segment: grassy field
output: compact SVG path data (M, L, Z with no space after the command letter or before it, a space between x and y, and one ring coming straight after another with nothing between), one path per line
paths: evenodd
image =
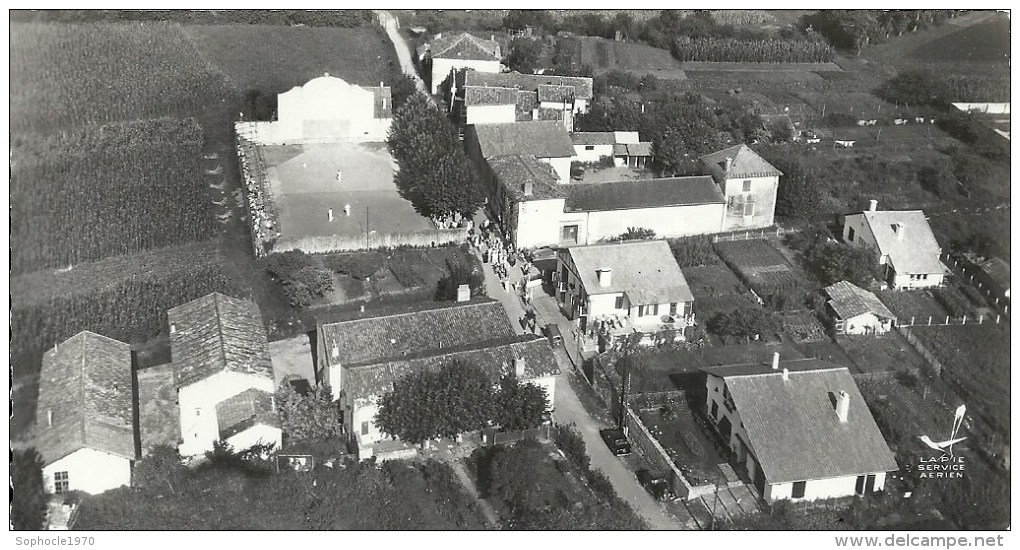
M579 46L571 43L567 46L579 56L575 61L582 65L587 65L598 71L617 69L641 73L649 72L659 77L659 71L672 75L673 79L682 79L681 64L666 50L632 42L621 42L595 37L580 36L561 39L568 42L579 43Z
M899 318L908 320L912 317L919 319L931 316L937 319L948 315L944 307L932 296L931 292L926 290L906 291L887 290L878 292L878 298Z
M809 73L817 71L834 72L842 72L840 66L831 62L785 62L767 63L745 62L688 61L680 63L680 68L693 73L705 71L727 73L740 73L744 72L759 73Z
M985 21L949 34L922 44L910 52L909 58L921 61L948 61L1008 63L1010 51L1010 20L1007 14L1000 14Z
M805 284L804 276L793 268L781 253L765 240L751 239L751 240L720 242L715 245L720 257L751 285L760 289L771 288L790 288Z
M276 93L288 90L326 72L350 83L365 86L376 86L381 82L388 82L391 69L398 66L392 45L381 30L374 28L335 28L238 25L216 26L200 25L188 27L186 31L200 53L225 74L234 88L241 91L256 89Z

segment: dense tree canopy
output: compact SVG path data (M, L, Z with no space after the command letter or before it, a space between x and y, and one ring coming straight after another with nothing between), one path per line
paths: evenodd
M544 415L550 405L545 390L540 386L530 383L523 383L514 376L506 375L501 378L498 389L495 394L495 406L493 418L493 423L504 430L511 431L525 430L537 427L542 423Z
M317 385L304 395L300 393L289 383L282 383L276 391L276 405L285 439L285 445L306 444L338 440L342 433L342 425L338 406L332 399L331 391L328 385Z
M42 470L43 464L41 458L33 447L25 450L13 451L10 482L13 489L10 513L11 526L15 530L38 530L43 529L46 515L46 495L43 483Z
M306 307L333 289L333 280L331 271L322 267L320 260L298 249L270 254L261 260L264 269L278 282L282 285L284 291L292 305L299 307Z
M531 74L540 67L541 58L543 49L541 40L525 37L512 39L509 44L506 60L506 64L511 70L519 72L523 74Z

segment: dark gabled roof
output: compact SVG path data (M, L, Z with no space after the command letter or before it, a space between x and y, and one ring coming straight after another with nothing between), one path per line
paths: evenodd
M435 350L438 354L442 349L510 336L514 333L503 307L498 301L451 304L447 307L360 319L354 319L320 326L319 333L328 364L349 366L375 363L387 359ZM337 352L338 358L334 359L333 351Z
M782 172L770 164L746 145L742 144L703 156L700 160L709 165L718 165L724 172L724 177L728 178L782 176ZM725 166L727 158L731 159L730 169L726 173Z
M866 313L871 313L879 317L887 319L896 319L895 315L872 293L846 281L840 281L824 289L825 293L831 298L828 303L841 319L848 319Z
M557 177L551 166L530 155L528 156L513 156L490 158L487 162L498 182L502 184L508 195L513 201L528 200L540 200L556 198L563 198L565 195L558 183ZM532 183L532 195L527 197L523 194L526 182Z
M534 111L538 105L537 92L519 91L515 108L516 121L523 122L534 120Z
M546 75L529 75L516 72L502 73L486 73L466 68L462 78L457 79L466 85L483 86L511 87L536 92L540 92L540 86L547 85L573 87L573 99L591 100L593 96L593 79L586 77L577 77Z
M214 293L169 310L168 319L171 326L170 343L176 386L182 387L223 371L228 371L272 377L272 369L266 335L258 307L251 302Z
M269 393L255 388L251 388L215 404L220 439L224 440L244 431L253 426L260 424L276 427L281 427L278 416L273 407L273 396Z
M572 103L574 99L574 85L539 84L538 89L538 97L540 102Z
M465 32L434 38L427 47L433 58L488 60L500 61L501 57L499 44L495 41L480 38Z
M518 101L518 90L513 88L467 86L464 89L464 106L516 105Z
M501 156L532 155L539 158L568 158L573 156L575 152L569 136L562 123L545 121L492 124L477 124L473 126L483 157L488 158Z
M718 187L710 176L693 176L687 177L653 179L595 184L574 184L561 186L567 194L566 207L567 211L599 211L654 207L724 203L725 199Z
M687 302L695 300L679 266L676 261L667 242L662 240L653 240L568 247L563 253L568 254L572 260L587 295L625 293L632 304L641 305ZM612 269L610 285L600 286L598 270Z
M437 370L455 360L461 360L482 368L494 382L504 374L513 373L515 368L514 360L518 358L524 359L525 380L557 375L561 371L547 339L533 335L508 336L496 341L484 342L450 351L414 357L397 359L368 365L353 367L344 372L344 390L351 398L355 407L362 406L392 390L393 382L407 374L425 369Z
M616 145L616 137L615 132L573 132L569 135L574 145Z
M83 448L90 448L132 460L136 459L136 444L134 427L134 403L131 352L127 344L84 330L43 355L36 414L36 429L35 447L42 458L45 466ZM52 426L48 421L52 412Z
M845 367L824 366L816 370L789 369L789 379L784 381L782 372L754 364L760 372L722 374L748 438L748 443L770 484L860 475L898 470L898 466L852 377ZM836 413L835 401L841 390L849 395L848 422L841 423ZM702 370L719 372L726 366Z
M652 144L649 142L640 142L638 143L619 143L614 145L613 150L613 154L616 156L652 156Z
M978 267L989 276L989 278L1004 289L1010 289L1010 265L998 257L994 257L978 264Z

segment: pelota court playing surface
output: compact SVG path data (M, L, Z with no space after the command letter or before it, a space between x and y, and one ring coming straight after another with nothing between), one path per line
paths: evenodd
M400 197L393 182L394 163L383 143L333 143L335 144L267 145L262 148L279 216L281 239L331 235L361 236L365 234L366 211L368 207L369 228L378 234L403 233L434 229L430 220L416 213L409 201ZM334 222L329 222L328 209L333 208ZM344 215L344 207L350 204L350 217ZM341 181L337 181L337 171L341 171Z

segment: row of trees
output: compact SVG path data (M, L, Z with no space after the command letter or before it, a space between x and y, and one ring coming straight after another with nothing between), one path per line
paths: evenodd
M835 54L830 46L822 42L805 40L781 40L777 39L743 40L732 38L692 38L684 36L675 40L670 49L673 57L681 61L738 62L830 62Z
M475 168L461 146L457 130L424 93L416 92L395 112L387 140L390 152L397 161L399 169L395 177L395 183L401 196L410 201L419 214L440 222L457 221L474 213L482 204L484 197Z
M32 10L14 10L11 14L12 22L94 23L103 22L140 22L157 21L174 22L184 24L211 24L216 25L235 24L324 27L361 27L371 24L373 14L368 10L304 10L291 9L287 10Z
M835 47L853 52L859 56L864 47L870 44L879 43L893 36L899 36L907 32L914 32L933 26L937 26L958 15L959 12L948 10L820 10L816 13L803 17L803 24L825 36Z
M495 390L491 378L477 365L456 359L437 370L421 369L408 374L393 383L393 390L380 398L376 420L382 432L410 443L418 444L430 439L441 437L453 438L462 433L480 430L492 424L504 430L523 430L539 426L549 405L545 391L539 386L521 381L512 375L502 376Z

